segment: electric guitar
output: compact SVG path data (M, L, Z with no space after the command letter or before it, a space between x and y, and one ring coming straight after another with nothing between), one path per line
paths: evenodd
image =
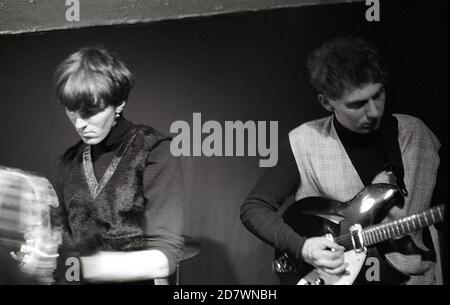
M283 216L284 221L299 235L308 237L323 236L345 248L344 259L349 265L343 275L331 275L306 264L299 269L287 254L283 254L274 261L274 267L284 284L313 285L340 285L363 284L391 284L405 282L409 277L399 271L385 259L385 254L399 242L398 238L420 229L442 221L444 217L444 206L440 205L421 213L412 215L387 223L379 223L394 204L403 204L403 198L399 189L393 185L387 184L374 184L366 187L348 202L343 203L320 197L310 197L300 200L287 209ZM362 270L367 257L375 257L379 263L381 278L375 283L368 283Z

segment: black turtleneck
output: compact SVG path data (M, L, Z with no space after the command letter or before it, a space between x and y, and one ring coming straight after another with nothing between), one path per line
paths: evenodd
M121 117L111 129L108 135L103 141L96 145L91 145L91 151L94 170L97 180L99 181L103 175L113 158L118 148L127 137L129 130L135 125L122 117Z
M384 170L393 172L397 179L397 183L404 194L408 194L404 184L404 169L400 149L398 142L398 121L393 115L385 115L382 120L379 128L374 132L367 134L360 134L353 132L342 126L334 116L333 120L333 124L340 140L348 155L353 165L365 186L370 185L377 174Z
M383 170L384 165L386 162L386 156L384 147L384 143L380 129L368 134L359 134L349 130L339 123L335 116L333 119L333 124L340 140L348 155L353 165L365 186L369 185L376 175Z

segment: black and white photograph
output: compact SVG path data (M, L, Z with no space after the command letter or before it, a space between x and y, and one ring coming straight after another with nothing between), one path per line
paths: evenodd
M176 304L240 301L281 302L284 286L301 294L310 285L448 285L448 277L448 83L448 0L75 0L0 0L0 285L113 285L168 286L162 298Z

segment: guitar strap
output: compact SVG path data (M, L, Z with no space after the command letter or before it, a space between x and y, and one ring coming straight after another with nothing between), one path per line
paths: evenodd
M405 197L409 195L404 182L404 168L398 138L398 122L397 118L389 114L380 126L380 135L382 139L385 163L382 169L387 173L388 177L389 183L397 185L397 186ZM406 236L398 240L387 242L384 246L380 245L379 247L382 252L397 252L406 255L420 255L424 261L436 261L436 256L430 234L428 228L423 230L423 241L430 250L431 251L425 251L417 247L410 236Z
M380 135L382 139L384 153L384 157L385 163L382 169L388 173L392 173L395 177L395 183L400 189L404 196L407 196L408 194L404 181L404 167L403 163L399 144L398 139L398 122L397 118L389 114L383 121L380 127Z

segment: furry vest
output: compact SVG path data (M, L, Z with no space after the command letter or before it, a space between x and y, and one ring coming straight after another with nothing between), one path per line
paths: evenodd
M67 222L72 244L80 244L87 243L86 247L97 250L135 250L144 248L144 240L143 225L146 202L143 192L143 176L148 157L154 147L161 141L169 137L150 127L139 125L131 129L115 155L100 181L95 178L91 156L90 146L83 143L78 144L67 151L63 158L66 170L63 191L63 202L67 215Z

